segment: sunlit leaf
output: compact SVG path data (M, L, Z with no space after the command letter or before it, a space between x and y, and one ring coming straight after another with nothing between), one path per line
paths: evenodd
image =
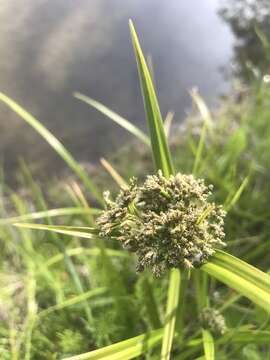
M270 294L270 276L257 268L221 250L217 250L212 260L213 263L219 264L233 271L247 280L252 281L254 284Z
M26 228L36 230L41 230L50 231L67 235L73 236L75 237L86 238L90 239L95 237L98 233L96 229L94 228L88 227L66 226L49 225L24 223L15 223L14 226L21 228Z
M152 149L152 153L156 169L162 169L164 176L168 176L174 172L173 165L164 129L163 122L157 98L151 76L146 63L134 26L130 19L129 25L137 63L145 109L148 127L150 135Z
M215 348L214 341L213 337L209 331L205 329L202 329L203 344L205 356L205 360L215 360Z
M4 219L0 219L0 225L4 225L9 224L31 220L36 220L45 218L49 218L63 216L80 215L85 214L89 214L93 215L101 213L99 209L89 208L85 208L73 207L71 208L63 208L53 209L42 211L30 213L23 215L8 218Z
M125 360L132 359L141 355L146 352L150 349L155 346L160 342L162 338L163 330L156 330L146 334L140 335L135 337L112 345L96 350L83 354L63 359L65 360Z
M226 253L219 251L217 251L215 255L205 264L200 268L213 277L224 283L231 288L250 299L254 303L266 310L268 312L270 312L270 277L266 274L246 263Z
M174 112L170 111L169 111L166 116L164 122L164 129L167 139L169 139L170 135L171 128L172 126L172 122L174 118Z
M175 330L176 312L179 298L180 282L181 278L180 275L180 271L177 269L173 269L170 274L170 278L167 302L166 316L165 318L164 333L162 346L161 357L162 360L170 360L171 351L174 335Z
M116 170L108 161L103 158L100 161L103 166L108 172L115 181L119 186L125 188L127 187L127 183L126 182L122 177Z

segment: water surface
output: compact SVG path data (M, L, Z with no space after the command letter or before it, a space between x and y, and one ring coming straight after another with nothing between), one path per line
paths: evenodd
M228 86L221 69L228 67L232 53L232 34L216 13L219 4L218 0L190 1L169 0L171 1L141 0L10 0L0 2L0 89L17 101L47 126L72 152L79 161L97 161L100 156L113 152L116 148L130 139L127 134L95 111L72 97L73 91L80 91L102 102L140 126L144 127L144 115L136 69L128 27L128 17L133 19L139 33L144 51L152 56L155 74L155 78L162 110L164 114L169 110L175 110L177 120L183 119L190 105L188 90L194 86L198 86L202 95L211 103L216 96L226 90ZM4 105L0 104L0 149L5 168L10 174L16 169L18 156L23 157L45 173L57 172L61 168L62 163L44 141L16 116L9 111Z

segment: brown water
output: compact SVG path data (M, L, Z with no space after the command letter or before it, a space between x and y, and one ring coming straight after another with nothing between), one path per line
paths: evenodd
M141 39L144 51L152 56L161 108L164 114L171 109L176 112L176 119L182 120L190 105L188 90L193 86L198 86L202 95L212 104L217 95L227 90L228 86L221 68L228 68L232 54L233 38L229 30L216 13L219 2L215 0L164 1L160 0L28 0L11 0L0 2L0 90L12 97L45 124L72 152L79 161L97 161L100 156L108 154L129 139L129 135L98 113L72 97L73 91L80 91L102 102L140 126L144 127L144 114L128 27L128 17L133 19ZM47 144L15 115L10 112L4 105L0 103L0 151L6 170L10 175L16 168L19 155L45 172L56 172L64 165L50 149Z

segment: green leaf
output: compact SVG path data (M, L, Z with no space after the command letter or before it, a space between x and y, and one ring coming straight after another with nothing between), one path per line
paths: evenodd
M174 118L175 113L171 111L169 111L166 116L164 122L164 129L167 139L169 140L171 128L172 126L172 122Z
M66 360L125 360L132 359L141 355L145 353L150 349L157 345L161 340L163 332L163 329L160 329L141 335L135 337L112 345L96 350L83 354L63 359Z
M229 199L228 203L224 205L226 212L230 211L231 208L237 203L246 187L248 184L249 180L249 176L246 176L243 181L231 199Z
M161 360L169 360L170 358L171 350L175 331L176 313L179 297L180 284L181 280L180 271L177 269L172 269L170 274L170 278L168 294L167 305L166 315L164 329L164 333L162 345L161 356Z
M223 338L221 342L226 344L226 343L230 342L244 344L248 344L252 343L257 344L269 344L270 335L270 331L260 330L248 330L244 331L240 331L234 332L231 338L229 337L230 335L227 337L224 336L224 341Z
M156 300L154 295L153 286L149 281L148 276L141 275L141 285L144 296L144 303L146 310L147 315L149 319L149 321L153 329L158 329L162 327L162 324L160 320L159 311Z
M174 173L173 165L164 129L163 122L157 98L151 76L148 68L132 21L129 21L131 35L135 53L139 75L142 93L143 97L148 127L150 134L152 153L156 169L157 170L162 170L164 176L168 177L169 175Z
M74 97L86 103L105 115L106 116L119 125L135 136L148 146L150 146L150 141L147 135L141 130L126 119L116 113L99 102L89 97L78 92L74 92Z
M75 248L67 249L65 254L61 253L59 253L53 256L46 261L45 264L48 267L52 266L63 260L64 260L65 256L66 256L70 257L83 255L88 256L100 256L101 252L101 249L97 247L86 248L84 247L77 247ZM122 250L106 249L106 252L107 256L117 257L124 258L129 258L131 254Z
M128 187L128 185L127 183L122 177L116 170L108 161L103 158L101 158L100 161L103 166L111 176L118 185L119 187L126 188Z
M156 170L162 170L163 175L167 177L174 173L174 169L168 144L165 132L162 118L157 98L151 76L146 62L132 21L129 21L131 36L135 53L143 98L148 127L150 135L153 159ZM162 358L167 360L170 359L171 348L175 330L176 310L178 303L180 287L180 271L176 269L171 270L167 304L167 313L161 354Z
M201 269L225 284L248 298L254 303L266 310L268 312L270 312L270 277L266 274L246 263L222 251L217 251L211 258L211 260L202 266Z
M15 223L14 226L21 228L26 228L36 230L42 230L55 232L76 237L92 239L98 235L98 233L97 229L90 227L65 226L45 225L41 224L21 223Z
M212 259L212 263L213 262L220 265L225 267L230 270L230 269L247 280L253 282L254 284L270 294L270 276L266 273L263 272L257 268L231 255L221 250L217 250L215 254Z
M202 329L203 345L204 346L205 360L215 360L215 348L214 341L213 337L209 331L205 329Z
M34 220L45 218L49 218L61 216L79 215L84 214L91 214L91 215L100 213L100 209L90 208L86 208L72 207L70 208L61 208L35 212L23 215L8 218L0 219L0 226L19 222L23 221Z
M103 204L103 199L100 193L94 184L90 179L88 175L80 165L76 161L73 157L58 139L43 125L35 118L29 113L9 97L2 93L0 93L0 101L4 102L7 105L15 112L33 128L43 137L58 154L67 164L81 180L84 184L89 190L92 194L99 202L99 203Z
M247 345L242 349L243 359L246 360L262 360L261 351L253 344L249 345Z
M55 311L58 311L66 308L72 306L76 305L90 299L99 295L103 295L109 290L105 287L100 287L98 288L92 289L88 291L78 295L64 301L58 304L51 306L46 309L40 311L38 314L39 317L47 316L49 314Z

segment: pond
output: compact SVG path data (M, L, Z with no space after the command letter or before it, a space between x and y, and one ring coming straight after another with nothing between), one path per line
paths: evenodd
M130 0L126 2L119 0L28 0L22 2L18 0L2 2L0 9L0 90L14 99L42 122L61 140L77 159L83 162L96 162L102 156L106 156L130 139L129 135L98 113L72 96L74 91L79 91L107 105L144 129L144 115L135 62L128 27L128 19L132 18L136 26L145 53L151 56L162 111L164 115L170 110L174 110L176 121L182 121L191 104L188 90L196 85L205 99L212 105L218 95L227 91L229 86L224 74L230 65L234 39L228 27L217 14L219 0L195 1ZM18 158L21 157L34 166L36 173L57 173L64 165L47 145L34 131L2 104L0 104L0 145L1 157L6 171L10 177L18 165Z

